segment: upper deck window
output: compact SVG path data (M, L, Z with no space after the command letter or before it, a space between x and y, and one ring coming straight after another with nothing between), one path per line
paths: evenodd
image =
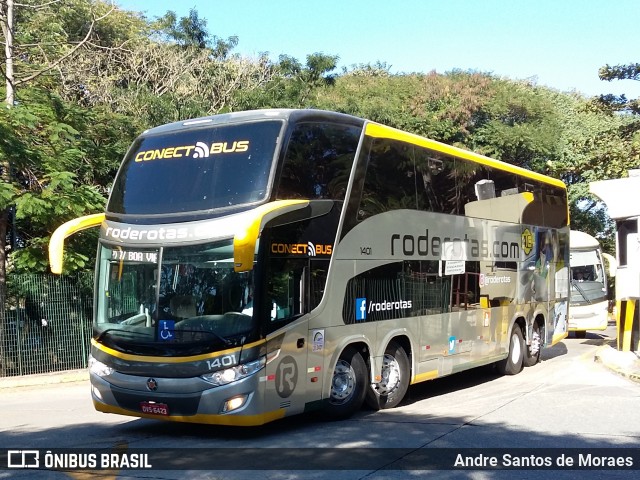
M361 128L349 125L334 124L327 122L310 122L296 125L289 139L276 194L277 199L321 199L344 200L348 182L359 140Z
M270 121L202 127L139 138L134 144L117 175L107 209L111 213L143 215L171 214L193 212L253 203L266 199L270 172L277 142L283 123L279 121Z

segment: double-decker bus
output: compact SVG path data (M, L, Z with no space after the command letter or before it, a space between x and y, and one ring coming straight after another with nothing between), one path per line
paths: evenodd
M91 395L97 411L174 421L230 425L257 425L321 407L329 417L345 418L367 404L376 410L398 406L410 385L493 363L501 373L514 375L539 361L541 349L566 337L566 318L569 296L569 231L566 187L561 181L454 147L349 115L323 111L277 109L224 114L165 125L145 131L129 148L115 179L105 212L68 222L54 233L50 246L52 271L61 272L64 238L79 229L100 225L90 362Z
M609 305L606 265L603 252L597 239L584 232L570 230L570 262L571 268L570 313L568 323L568 331L573 332L576 337L585 338L587 330L604 330L608 327Z

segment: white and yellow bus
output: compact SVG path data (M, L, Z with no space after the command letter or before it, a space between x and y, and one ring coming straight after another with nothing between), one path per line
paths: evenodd
M327 111L279 109L232 113L175 123L148 130L135 140L117 173L105 213L71 221L56 230L50 245L52 271L61 271L64 237L93 225L100 225L90 366L93 404L102 412L175 421L230 425L257 425L313 409L323 408L328 416L349 417L365 403L376 410L400 404L409 385L492 363L504 374L516 374L539 361L541 349L567 337L569 235L566 187L561 181L441 143L352 116Z
M609 304L607 278L607 265L605 261L605 255L602 251L598 240L585 232L570 230L570 261L571 269L570 312L567 329L579 338L585 338L587 330L604 330L608 327L609 309ZM615 259L609 256L609 264L615 264Z

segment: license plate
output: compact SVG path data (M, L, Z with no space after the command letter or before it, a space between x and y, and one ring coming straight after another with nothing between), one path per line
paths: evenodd
M168 406L162 403L148 402L141 402L140 405L142 412L148 414L167 416L169 415Z

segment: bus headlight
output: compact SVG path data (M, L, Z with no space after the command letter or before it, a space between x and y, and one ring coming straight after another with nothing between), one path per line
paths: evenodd
M89 356L88 361L88 365L90 373L94 374L99 377L104 377L110 375L116 371L114 369L99 361L92 356Z
M249 395L245 395L241 395L228 399L223 406L221 413L228 413L234 410L236 410L245 405Z
M263 356L254 361L232 367L214 372L201 375L201 378L215 386L222 386L239 380L254 374L264 368L266 361L266 357Z

